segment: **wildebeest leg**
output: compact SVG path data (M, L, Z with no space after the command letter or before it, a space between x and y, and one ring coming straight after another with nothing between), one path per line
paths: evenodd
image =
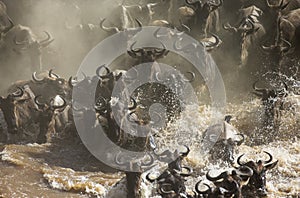
M143 173L137 172L126 172L127 190L127 198L140 198L141 196L139 189L141 181L141 174Z
M48 128L50 121L52 117L48 115L49 116L41 116L39 124L40 130L40 131L37 138L37 143L42 144L42 143L46 143L47 141L47 136ZM47 112L43 112L46 113L47 115Z

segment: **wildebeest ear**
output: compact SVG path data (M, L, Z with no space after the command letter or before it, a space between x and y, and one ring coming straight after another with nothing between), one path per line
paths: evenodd
M279 160L276 161L273 163L266 165L265 166L266 169L268 170L272 169L277 165L278 161Z

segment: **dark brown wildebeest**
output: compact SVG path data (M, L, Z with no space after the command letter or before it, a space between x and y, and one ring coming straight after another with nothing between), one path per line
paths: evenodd
M20 88L19 87L19 91L15 93L10 94L6 97L0 97L0 121L1 119L0 128L1 126L0 131L0 140L1 142L5 142L9 141L9 134L13 134L17 133L18 129L17 120L18 119L15 113L15 102L16 98L22 97L24 93L22 89Z
M38 107L37 111L38 111L39 116L38 117L37 123L39 124L39 132L36 141L38 143L46 143L48 139L47 136L51 136L50 135L51 132L55 132L55 122L50 122L53 121L54 117L56 111L63 111L63 110L66 106L66 102L63 98L59 96L59 97L52 98L49 103L50 104L45 103L41 103L37 100L42 96L40 95L39 95L34 98L34 101Z
M238 157L237 162L240 166L246 166L252 169L253 173L253 174L250 178L249 182L243 189L243 193L247 194L248 193L253 195L253 191L254 192L259 196L265 196L267 195L266 182L266 172L271 169L272 169L277 165L278 161L272 162L273 158L271 154L265 151L264 151L269 157L269 159L265 161L262 160L258 160L257 162L252 161L252 160L245 163L241 163L241 159L244 155L244 154Z
M12 59L14 58L18 59L23 58L28 58L30 62L22 62L21 66L16 68L22 71L22 67L27 64L31 66L31 70L32 72L36 70L41 70L42 63L42 59L41 53L42 55L42 49L49 45L53 40L50 34L46 31L45 33L47 37L42 40L37 40L37 36L34 34L30 28L25 26L19 25L15 25L1 37L0 44L0 49L2 53L1 56L2 60L7 60L8 56Z
M205 184L204 185L209 188L208 189L204 191L202 191L198 188L201 182L200 180L196 185L195 189L197 193L202 195L206 195L210 198L218 197L223 198L227 197L242 198L242 188L248 183L249 179L253 174L253 172L250 167L245 166L241 166L236 170L232 170L230 174L228 171L223 172L217 176L213 178L207 171L206 177L208 180L213 182L216 187L213 191L209 185Z
M186 0L186 3L194 9L195 13L195 14L190 20L187 24L191 29L191 33L193 37L200 38L205 38L207 37L207 33L210 32L214 33L218 31L219 29L219 13L218 8L222 6L223 2L223 0L218 0L217 2L209 0L202 4L202 2L200 1L196 1Z
M288 94L287 95L288 88L286 83L284 83L285 88L272 88L259 88L255 85L259 82L257 81L253 83L254 94L259 97L261 98L264 108L265 114L263 120L264 120L263 124L265 132L263 134L267 137L263 137L269 140L273 140L274 137L276 137L279 129L281 118L281 111L283 107L284 99Z
M288 66L293 65L293 64L299 62L300 46L300 8L298 8L287 13L287 14L280 17L277 22L277 37L274 44L270 46L262 46L263 49L271 55L271 59L274 63L275 68L276 68L283 73L290 75ZM291 63L286 62L286 59L293 59L295 60Z
M42 95L45 100L50 100L56 96L56 95L60 95L68 101L66 102L70 102L71 100L72 87L70 83L71 83L72 79L67 80L54 73L52 69L48 71L50 72L43 73L42 77L37 77L40 76L36 73L38 72L33 72L32 76L32 80L20 81L15 82L15 83L8 88L8 92L9 92L16 89L17 87L21 87L28 92L30 92L32 99L34 99L34 97L38 95Z
M278 21L280 17L285 15L289 13L291 11L300 8L300 0L276 0L274 1L266 0L267 8L265 11L264 16L262 20L267 32L267 37L265 42L272 43L276 40L275 42L276 44L279 38L279 31L275 31L273 30L278 28Z
M232 41L234 47L229 49L236 50L238 51L234 53L234 57L236 57L238 66L242 69L248 63L248 59L252 60L249 56L257 58L258 51L261 40L265 34L265 30L263 26L259 20L259 18L262 14L261 10L255 6L249 6L251 7L244 8L239 10L238 24L235 28L228 23L224 24L224 29L229 31L233 33Z
M185 179L183 178L190 176L192 173L192 168L191 168L187 166L182 166L182 162L185 157L189 154L190 150L187 146L185 146L187 150L186 152L179 152L177 149L174 153L168 150L165 151L160 154L156 154L159 160L163 162L167 162L168 164L168 169L164 171L161 175L154 179L153 180L150 176L151 173L147 174L146 178L149 182L154 183L152 182L156 181L158 185L158 192L161 196L165 198L174 197L188 197L186 190L185 183L184 185ZM187 172L186 172L182 170L187 170Z

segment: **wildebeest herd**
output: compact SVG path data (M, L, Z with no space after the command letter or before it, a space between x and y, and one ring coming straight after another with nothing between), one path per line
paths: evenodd
M215 185L211 186L202 181L195 183L195 192L187 192L185 182L187 177L193 177L193 168L181 165L191 150L185 145L186 151L168 150L159 153L155 135L150 127L145 137L137 137L123 131L116 121L112 112L112 105L116 105L111 93L117 81L126 74L126 70L121 70L111 71L110 66L100 65L92 78L83 74L83 79L73 78L65 79L56 74L52 69L47 72L42 72L42 49L52 43L52 36L45 30L46 39L38 40L30 28L15 24L7 13L5 4L0 1L0 61L5 60L8 64L16 59L21 60L32 73L32 79L14 82L7 90L9 94L0 98L0 142L6 144L44 143L53 141L54 137L66 138L77 137L74 118L84 120L88 117L96 117L83 125L95 126L100 125L105 129L105 133L114 143L123 148L147 153L151 162L122 162L123 156L114 156L115 163L122 166L128 163L132 166L140 166L140 172L126 171L127 185L127 198L141 197L139 189L143 172L152 168L156 161L167 163L169 167L155 179L149 172L145 179L157 186L154 193L164 197L237 197L262 197L267 195L266 182L266 172L276 166L278 161L273 162L273 158L270 153L263 151L270 159L254 161L242 161L243 154L238 157L236 166L234 157L237 149L245 140L245 136L230 124L231 116L227 115L223 123L210 126L203 134L202 143L215 142L214 148L209 151L212 161L221 160L231 165L233 170L224 172L217 176L213 176L208 171L205 177ZM222 67L222 58L230 56L230 65L223 68L238 70L238 74L249 72L252 78L263 78L262 72L272 72L299 79L298 69L300 64L300 1L296 0L197 0L158 0L145 3L128 4L124 3L118 7L117 16L108 17L99 21L99 29L109 35L131 28L139 29L145 26L159 26L153 37L160 38L159 27L166 27L177 30L169 34L175 34L179 39L183 32L190 35L200 41L208 52L215 58L218 65ZM141 87L130 96L131 104L127 107L128 111L126 118L137 124L145 126L151 121L147 113L153 103L164 103L167 107L167 121L173 122L182 110L174 92L159 83L150 83ZM261 98L265 113L263 120L263 142L254 142L259 144L271 142L279 131L281 111L285 108L285 99L291 92L288 82L278 78L277 87L258 88L259 80L251 83L255 95ZM158 61L169 56L169 52L162 44L162 48L134 48L135 42L128 50L126 59L137 64ZM73 105L72 92L74 88L81 90L88 100L92 99L95 104L93 110L82 105ZM179 77L173 82L192 82L197 76L192 72L187 72L193 77L188 80ZM97 82L96 94L86 92L85 87ZM108 27L107 23L115 21L116 27ZM185 50L174 43L175 51ZM8 70L1 67L1 72ZM213 136L220 133L219 138Z

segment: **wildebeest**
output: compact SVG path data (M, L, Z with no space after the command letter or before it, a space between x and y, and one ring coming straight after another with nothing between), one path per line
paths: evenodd
M202 191L198 188L201 182L200 180L196 185L195 189L197 193L202 195L206 195L210 198L217 197L227 197L242 198L242 190L243 186L245 186L249 180L249 178L253 175L253 171L248 167L246 166L242 166L235 170L232 170L230 174L228 171L223 172L217 176L216 177L212 177L209 172L207 172L206 177L208 180L213 182L216 187L217 188L213 189L209 186L210 185L204 184L208 189L204 191Z
M280 16L288 14L291 11L300 8L300 1L298 0L282 0L274 1L277 3L271 2L268 0L266 0L266 2L269 8L276 12L277 12L277 16L274 17L278 18L278 16Z
M149 182L154 183L152 182L156 181L158 185L158 192L161 196L165 198L174 197L186 197L188 196L184 182L186 182L184 178L189 176L193 173L191 168L186 166L182 166L182 160L189 154L190 150L187 146L185 146L187 150L186 152L179 152L177 149L174 153L168 150L165 151L160 154L156 154L159 160L163 162L167 162L168 164L168 169L166 170L156 178L154 179L150 177L151 173L147 174L146 178ZM184 172L183 170L187 170L189 172Z
M299 59L300 47L300 30L299 32L300 24L300 8L289 12L285 15L278 18L277 23L277 37L274 44L270 46L261 46L270 56L274 63L274 67L283 73L290 75L288 70L291 65L296 63ZM291 63L285 62L286 58L291 59L296 59Z
M32 96L33 98L38 95L42 95L45 100L50 100L56 96L56 95L60 95L69 102L71 101L72 87L70 83L71 79L67 80L61 77L53 72L53 69L51 69L47 72L44 72L40 74L37 74L37 72L33 72L32 75L32 80L18 81L14 83L8 88L8 92L9 92L16 89L16 87L27 87L32 92Z
M278 132L280 124L281 116L281 112L283 104L283 100L287 95L288 86L284 83L285 88L273 88L275 89L269 88L259 88L255 85L259 82L257 81L253 83L254 94L261 98L264 108L265 112L263 125L266 132L264 133L267 139L271 140L271 138L274 138Z
M0 118L1 122L0 124L1 128L0 135L0 141L3 142L9 141L9 134L13 134L17 133L18 129L17 123L17 119L18 119L15 113L15 99L20 97L23 96L24 91L20 88L19 87L19 91L8 95L7 97L0 97Z
M238 157L237 162L240 166L246 166L252 169L253 173L253 174L250 178L249 183L244 187L243 191L245 191L245 193L253 194L253 192L257 193L260 196L265 196L267 195L266 182L266 172L271 169L272 169L277 165L278 161L272 162L273 158L271 154L265 151L264 151L269 157L269 159L265 161L261 160L259 160L256 162L252 161L252 160L245 163L241 162L241 158L245 155L244 154Z
M236 147L237 146L241 145L244 141L244 135L238 132L238 130L229 123L232 117L233 116L227 116L225 117L225 121L222 123L211 126L207 129L206 130L203 135L202 144L204 151L210 144L214 144L213 148L209 151L211 155L213 160L221 159L228 162L232 163L234 160L234 151Z
M20 25L15 25L1 37L0 43L0 47L1 51L5 53L1 54L6 56L4 57L1 56L1 60L5 60L9 57L13 59L13 58L20 59L21 57L28 58L30 62L22 62L22 66L18 65L20 67L14 68L22 71L22 67L27 64L31 66L31 70L32 72L36 70L41 70L42 62L41 63L42 53L42 49L46 47L53 42L51 35L47 32L45 32L46 38L42 40L38 40L36 35L32 31L29 27L24 26ZM22 56L19 55L22 54Z
M228 23L223 25L224 29L229 31L233 33L233 38L231 39L233 43L234 48L231 47L231 50L236 50L237 52L233 55L237 58L237 63L241 68L245 66L252 55L256 60L261 40L265 34L265 30L259 19L262 14L262 10L254 6L249 7L245 8L239 10L239 14L237 26L232 26ZM228 46L230 42L228 41ZM230 46L232 46L231 42Z
M207 37L207 33L210 32L214 33L218 31L219 29L219 13L218 8L222 6L223 2L223 0L218 0L217 2L209 0L203 3L200 1L195 1L193 2L189 0L186 0L186 3L194 9L195 13L195 15L190 19L188 23L186 23L191 29L191 33L194 37L199 38Z
M122 162L120 159L120 157L118 153L115 157L115 163L119 165L120 166L124 166L124 165L130 169L126 171L125 172L126 177L127 193L127 198L139 198L141 194L140 190L139 190L141 182L141 178L142 172L148 169L153 165L154 161L152 154L148 153L145 155L150 157L150 161L146 162L142 161L141 162L135 161L134 160Z
M39 115L37 119L37 123L39 124L39 132L36 141L38 143L46 143L48 139L47 138L48 135L49 137L51 132L55 132L55 124L54 119L55 111L63 111L63 110L66 106L66 102L63 98L59 96L51 99L50 101L46 103L42 103L38 101L41 96L42 95L39 95L34 98L34 101L38 107L37 110ZM51 121L53 121L52 124L51 123L50 125Z

